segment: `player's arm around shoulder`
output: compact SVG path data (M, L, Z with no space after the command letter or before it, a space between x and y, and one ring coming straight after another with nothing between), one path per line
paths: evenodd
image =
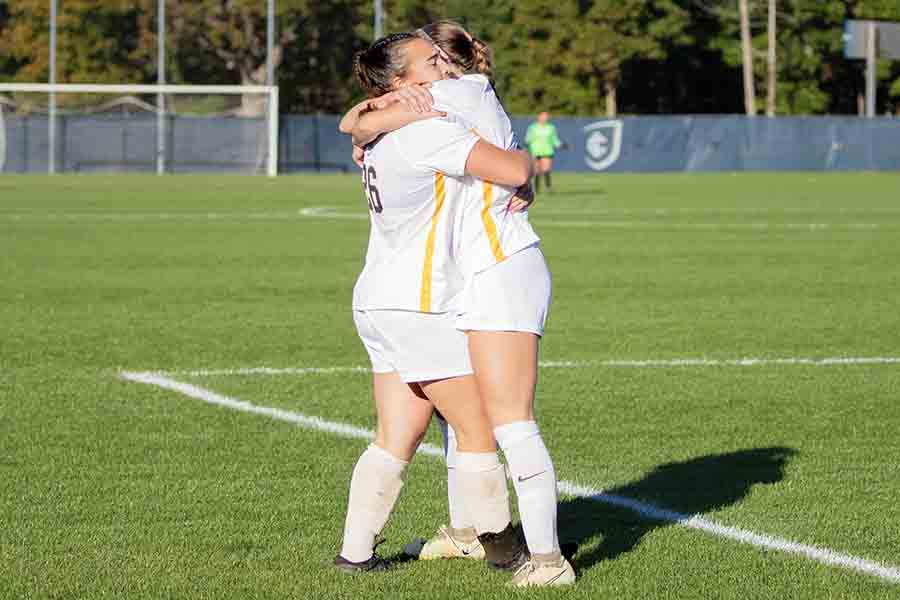
M392 132L414 123L428 119L444 116L442 113L436 111L418 112L410 109L405 105L397 103L383 109L369 112L362 115L350 131L354 145L363 146L370 143L383 134Z
M366 101L352 108L343 118L339 128L342 133L348 133L352 136L354 145L363 146L373 141L380 135L394 131L406 125L422 120L439 116L444 114L433 109L434 101L426 85L416 85L398 89L379 98Z

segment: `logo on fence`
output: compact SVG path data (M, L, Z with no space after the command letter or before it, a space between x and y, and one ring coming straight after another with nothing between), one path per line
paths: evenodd
M621 120L599 121L585 127L584 131L586 135L585 148L585 162L591 169L599 171L607 169L617 161L621 151L623 124Z

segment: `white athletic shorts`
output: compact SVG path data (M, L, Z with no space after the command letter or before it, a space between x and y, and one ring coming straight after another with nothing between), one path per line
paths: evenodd
M397 310L353 310L354 320L359 335L368 353L375 373L397 372L403 381L409 383L469 375L473 373L469 356L466 335L455 328L455 313L426 313Z
M503 261L474 275L466 284L456 322L456 327L463 331L481 330L486 331L508 331L531 332L542 337L551 302L552 290L551 276L543 254L538 245L534 244L508 257Z

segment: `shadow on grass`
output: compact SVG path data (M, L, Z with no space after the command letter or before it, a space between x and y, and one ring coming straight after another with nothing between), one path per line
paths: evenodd
M618 497L652 505L662 511L679 513L687 516L709 512L738 502L745 497L753 485L779 482L784 476L784 468L788 461L798 451L785 447L769 447L704 456L681 462L667 463L656 468L637 481L603 491L613 502ZM562 542L576 542L581 545L595 536L602 536L600 543L586 552L583 547L572 563L576 571L585 570L603 560L612 559L635 548L648 532L674 524L663 516L640 515L635 511L596 499L575 498L560 502L558 515L559 533Z

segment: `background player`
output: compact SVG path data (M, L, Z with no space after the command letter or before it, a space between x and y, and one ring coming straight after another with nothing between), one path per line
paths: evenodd
M540 191L540 178L543 173L548 192L551 188L551 173L556 149L564 145L559 138L555 125L549 122L549 113L545 111L538 114L536 122L531 124L527 129L525 141L530 154L534 157L535 163L534 188L535 192Z

